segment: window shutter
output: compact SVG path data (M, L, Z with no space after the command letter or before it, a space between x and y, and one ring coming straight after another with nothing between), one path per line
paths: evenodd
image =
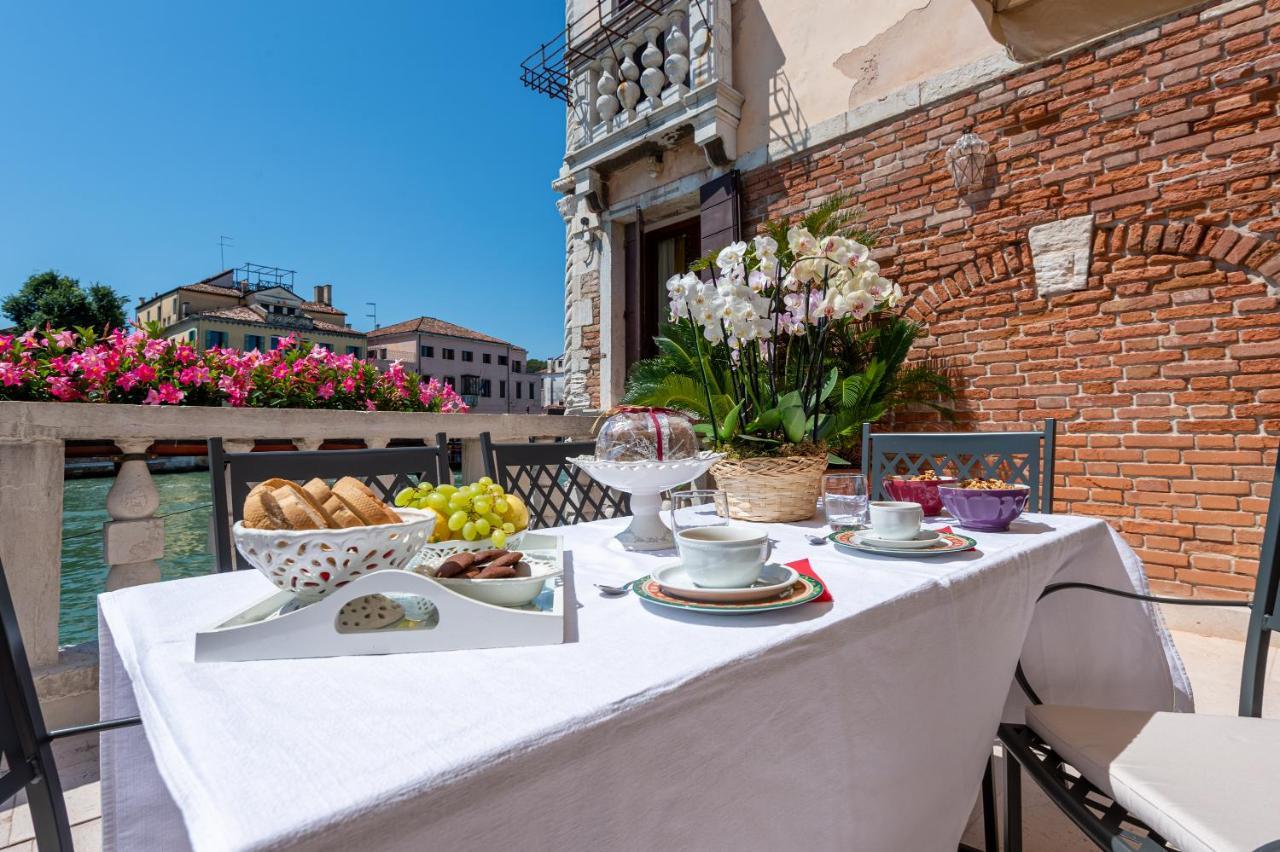
M741 238L741 228L739 174L738 170L732 170L700 187L700 216L701 238L700 252L703 256Z
M625 363L628 367L640 358L643 334L643 321L642 298L643 278L642 261L643 217L642 212L637 208L635 221L625 224L624 253L624 319Z

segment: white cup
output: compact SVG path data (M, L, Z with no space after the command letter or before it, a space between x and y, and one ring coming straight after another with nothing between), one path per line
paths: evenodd
M676 536L683 566L690 579L695 585L706 588L746 588L758 579L771 551L771 546L767 533L746 527L721 525L683 529Z
M914 538L920 531L923 518L923 510L920 504L912 502L888 501L873 501L869 503L870 524L875 535L881 538L891 540L908 540Z

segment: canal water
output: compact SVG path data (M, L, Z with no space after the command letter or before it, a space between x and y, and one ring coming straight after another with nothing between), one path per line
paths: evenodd
M64 480L64 495L60 630L60 644L67 645L97 639L96 597L103 589L107 570L103 558L102 526L109 518L104 504L114 477ZM162 579L166 580L208 573L214 569L208 543L211 495L208 471L182 473L152 474L160 496L158 515L165 515L165 557L160 563Z

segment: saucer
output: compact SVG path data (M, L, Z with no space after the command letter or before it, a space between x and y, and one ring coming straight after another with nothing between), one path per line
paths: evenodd
M820 581L800 574L794 583L784 594L767 600L714 602L689 600L667 593L659 583L651 577L642 578L632 585L633 593L647 603L690 611L730 615L760 613L802 605L820 597L825 589Z
M779 597L796 582L798 574L794 569L778 564L765 564L758 580L750 586L739 588L707 588L696 586L680 563L657 570L650 576L668 594L695 601L723 603L753 601Z
M905 549L914 549L927 548L936 544L943 535L935 530L921 529L914 538L904 540L888 539L877 536L871 531L864 531L855 539L858 543L878 548Z
M939 538L928 546L911 549L896 547L883 547L871 545L862 540L857 531L847 530L829 534L828 539L832 541L838 550L853 555L860 551L875 554L909 558L920 558L961 552L974 549L977 543L974 539L952 533L940 533Z

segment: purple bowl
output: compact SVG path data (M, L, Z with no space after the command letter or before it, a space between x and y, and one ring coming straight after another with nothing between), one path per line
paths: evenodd
M964 528L981 531L1006 531L1013 520L1024 512L1031 490L1024 486L1005 489L985 490L943 486L938 488L938 492L945 507Z

